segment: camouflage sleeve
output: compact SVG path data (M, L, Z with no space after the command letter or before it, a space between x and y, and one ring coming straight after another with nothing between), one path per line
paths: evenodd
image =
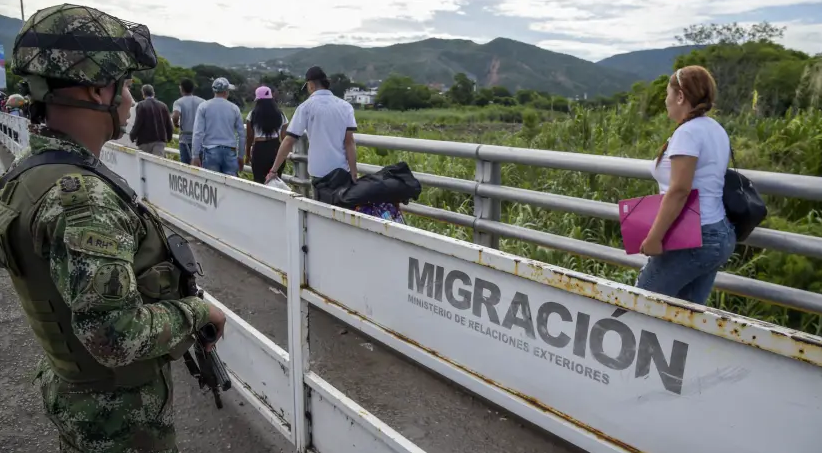
M135 361L159 357L169 353L183 341L190 340L193 333L208 322L208 305L196 296L144 305L137 287L135 274L132 266L135 252L145 230L138 216L130 210L106 183L96 177L74 174L63 177L45 197L33 221L32 230L36 249L50 261L51 277L73 314L72 325L75 334L88 350L102 365L110 367L122 366Z

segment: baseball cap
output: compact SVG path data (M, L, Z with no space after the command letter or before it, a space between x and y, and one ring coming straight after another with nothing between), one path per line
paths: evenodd
M325 72L318 66L314 66L309 68L305 76L305 81L315 81L320 80L327 79Z
M255 91L255 100L264 99L272 99L273 97L272 92L270 88L266 86L259 86Z
M215 79L212 84L212 88L214 92L223 92L231 90L235 90L237 88L232 84L230 84L228 80L224 77L220 77Z

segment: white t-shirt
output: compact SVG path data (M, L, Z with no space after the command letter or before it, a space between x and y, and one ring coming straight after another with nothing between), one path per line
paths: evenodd
M308 161L308 172L310 176L321 178L339 167L350 172L347 160L344 143L346 131L357 131L357 126L353 108L351 104L335 96L328 90L317 90L297 108L287 130L287 134L297 138L307 133L309 138Z
M660 192L664 194L669 189L671 172L671 156L682 155L698 157L692 185L692 189L698 189L702 225L712 224L721 221L725 216L723 201L724 178L730 157L730 140L726 131L718 122L706 115L687 122L676 129L658 166L655 159L651 163L653 176L658 183Z
M267 137L259 127L255 126L254 127L255 138L265 138ZM282 120L280 128L284 125L288 123L288 119L284 112L281 112ZM279 138L279 128L273 132L269 138ZM246 118L246 122L250 122L253 111L248 113Z

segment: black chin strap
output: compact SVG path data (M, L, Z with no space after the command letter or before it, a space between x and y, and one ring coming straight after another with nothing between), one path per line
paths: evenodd
M105 112L109 113L112 119L112 135L106 140L117 140L123 137L125 133L125 128L121 126L118 109L122 101L122 90L124 85L125 79L120 79L115 84L115 93L110 104L106 105L97 104L89 101L84 101L57 95L53 92L48 92L43 98L44 103L78 108L82 108Z

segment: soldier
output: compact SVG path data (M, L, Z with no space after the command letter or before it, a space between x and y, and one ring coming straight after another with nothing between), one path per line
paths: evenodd
M25 77L34 107L46 123L32 127L29 147L0 180L0 265L8 271L32 329L45 354L36 373L48 417L59 430L60 452L80 453L177 452L172 405L173 395L170 362L181 358L193 343L195 333L210 321L221 337L225 322L223 312L198 298L194 275L179 256L180 236L167 234L155 213L139 203L127 183L97 160L105 142L122 137L133 99L129 91L133 72L154 68L157 63L148 29L85 6L63 5L39 10L26 21L16 39L11 63L14 73Z

